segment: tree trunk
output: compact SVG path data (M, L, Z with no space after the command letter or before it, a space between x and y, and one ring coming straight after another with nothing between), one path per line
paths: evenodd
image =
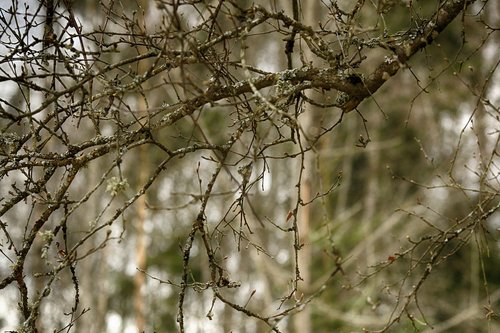
M297 284L298 290L298 297L307 297L310 292L311 281L311 269L312 253L310 241L311 219L311 205L307 205L300 208L298 225L299 229L299 244L303 245L298 254L297 261L301 279ZM301 202L305 203L310 202L312 198L313 179L315 178L315 156L312 151L304 155L304 162L303 179L300 185ZM295 15L296 10L303 13L304 23L312 26L316 26L320 15L320 1L309 3L307 8L300 8L298 2L295 3L296 9L291 8ZM300 333L312 333L311 306L306 306L303 310L296 315L294 320L295 332ZM314 124L319 124L320 120L315 118L317 118L314 106L311 105L305 113L300 117L302 118L301 125L305 133L310 137L314 137L318 129L314 128ZM304 52L305 59L314 59L314 57L307 47ZM294 19L300 20L299 16Z
M146 277L142 271L146 269L146 236L144 226L147 216L146 194L144 194L136 201L136 215L137 219L135 225L135 237L136 241L135 248L136 267L137 269L134 280L134 303L135 321L138 332L144 332L146 324L145 321L145 298L144 296ZM141 145L139 148L139 160L140 162L138 178L138 187L147 182L149 170L149 162L147 146ZM142 0L137 3L140 5L138 22L140 27L146 27L146 22L144 15L147 15L148 3L146 0ZM145 99L142 95L138 95L137 105L139 112L147 112L148 106ZM144 73L148 68L148 61L144 60L138 63L138 73ZM142 54L148 52L145 47L138 46L138 52Z
M138 332L145 332L145 308L144 293L145 277L144 273L139 270L146 270L146 237L144 227L147 216L146 198L144 194L138 199L136 204L137 218L135 227L136 247L135 245L136 263L137 269L134 280L134 287L135 291L134 296L134 307L136 327ZM140 146L140 157L143 164L140 168L139 173L139 184L144 184L147 179L148 174L147 169L147 154L145 146Z

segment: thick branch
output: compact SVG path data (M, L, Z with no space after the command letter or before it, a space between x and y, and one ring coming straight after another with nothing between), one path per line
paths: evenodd
M333 89L346 93L349 97L340 107L347 112L357 107L361 102L379 89L387 80L398 72L413 55L433 42L439 35L453 20L457 16L469 6L475 0L463 0L459 1L449 1L442 5L420 32L410 36L396 45L390 45L390 49L395 53L394 58L383 62L365 80L353 83L351 78L341 74L334 68L327 68L321 69L309 67L273 73L250 79L252 83L258 90L275 85L279 80L289 82L295 85L301 83L301 90L314 88ZM209 87L205 93L185 102L174 111L165 116L156 128L167 126L172 124L205 104L215 102L228 98L252 92L251 86L248 80L244 80L231 85Z
M396 56L392 60L383 62L377 68L368 78L358 92L352 95L346 106L345 111L350 111L357 107L363 100L378 90L388 79L396 74L401 67L403 67L408 60L419 51L430 45L449 24L462 12L476 0L462 0L460 1L448 1L441 6L421 31L413 36L406 39L397 45L391 47Z

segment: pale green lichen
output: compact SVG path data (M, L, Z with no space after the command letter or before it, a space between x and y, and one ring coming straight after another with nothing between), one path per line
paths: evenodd
M44 243L48 243L52 242L53 238L54 238L54 234L52 230L47 230L43 231L39 231L38 233L39 235L42 239Z
M121 179L117 177L111 177L108 181L106 189L106 192L110 193L113 196L115 196L119 193L124 192L127 187L128 187L128 183L126 179Z
M282 72L280 74L276 83L276 92L280 95L289 95L294 92L294 86L291 80L293 80L297 78L297 73L300 69L296 68L294 69L289 69Z

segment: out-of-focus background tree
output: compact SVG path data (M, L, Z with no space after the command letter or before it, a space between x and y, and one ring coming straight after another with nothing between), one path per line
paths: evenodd
M162 0L81 1L59 0L30 1L2 0L0 16L0 329L18 332L394 332L500 332L499 183L500 115L499 54L500 5L497 1L447 0L310 1Z

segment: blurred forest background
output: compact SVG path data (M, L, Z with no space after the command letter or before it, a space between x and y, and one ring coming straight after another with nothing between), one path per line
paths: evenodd
M162 0L44 1L1 0L0 15L0 324L1 332L427 332L499 332L500 278L500 184L499 180L500 100L500 5L499 1L431 0L360 0L356 1L304 0Z

